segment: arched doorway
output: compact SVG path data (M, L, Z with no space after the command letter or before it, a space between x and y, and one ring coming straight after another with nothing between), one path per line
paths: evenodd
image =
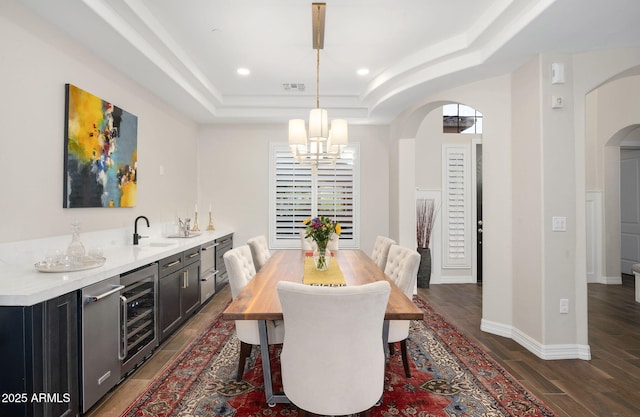
M623 223L634 223L628 206L623 207L621 203L632 197L633 192L629 191L623 195L621 188L623 184L621 174L630 164L621 164L621 150L635 141L640 132L640 90L640 75L630 75L612 80L598 87L587 95L587 109L586 116L587 126L592 127L586 131L587 155L586 167L587 173L586 180L587 200L594 207L601 207L601 213L587 211L587 230L600 231L601 243L597 233L587 233L587 252L596 258L588 259L589 281L606 284L621 284L622 257L628 257L628 253L622 254L623 244ZM632 247L634 238L628 232L624 242L626 251L640 252L640 235L637 250Z
M429 105L415 133L415 176L416 198L426 198L435 200L439 209L432 241L432 283L437 284L464 283L475 283L482 280L482 128L483 114L476 109L463 103L452 101L442 101Z

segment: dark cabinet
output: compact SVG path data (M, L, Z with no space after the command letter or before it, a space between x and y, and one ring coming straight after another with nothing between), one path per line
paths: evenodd
M186 264L183 277L184 283L182 287L181 300L185 317L190 316L199 307L200 303L199 285L200 283L200 264L199 260L200 252L200 248L196 247L190 251L185 252L185 258Z
M79 416L78 329L78 296L76 291L33 306L19 307L6 306L0 308L0 326L3 330L0 336L0 367L3 371L0 380L0 393L5 396L0 406L2 416L66 417Z
M227 251L233 248L233 234L229 234L216 239L215 242L217 243L216 250L216 260L215 267L218 272L216 275L216 292L218 292L224 285L228 283L228 276L226 268L224 263L223 256Z
M162 341L181 325L200 305L200 294L199 290L200 276L200 248L199 246L169 257L160 261L160 267L158 291L158 304L160 333L160 341Z

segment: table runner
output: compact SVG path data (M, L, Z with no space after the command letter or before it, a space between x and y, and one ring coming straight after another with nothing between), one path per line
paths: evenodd
M305 257L303 281L304 284L319 286L346 286L344 276L336 259L329 259L328 269L325 271L320 271L316 270L313 257Z

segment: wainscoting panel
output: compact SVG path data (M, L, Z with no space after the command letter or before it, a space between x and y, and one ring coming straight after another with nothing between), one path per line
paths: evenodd
M605 283L602 271L602 257L603 253L602 240L602 191L588 191L586 194L586 239L587 283Z

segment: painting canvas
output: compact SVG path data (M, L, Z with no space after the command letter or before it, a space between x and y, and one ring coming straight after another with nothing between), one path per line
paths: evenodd
M93 95L71 84L66 84L65 131L64 208L109 207L132 207L136 206L137 186L137 117L116 106Z

